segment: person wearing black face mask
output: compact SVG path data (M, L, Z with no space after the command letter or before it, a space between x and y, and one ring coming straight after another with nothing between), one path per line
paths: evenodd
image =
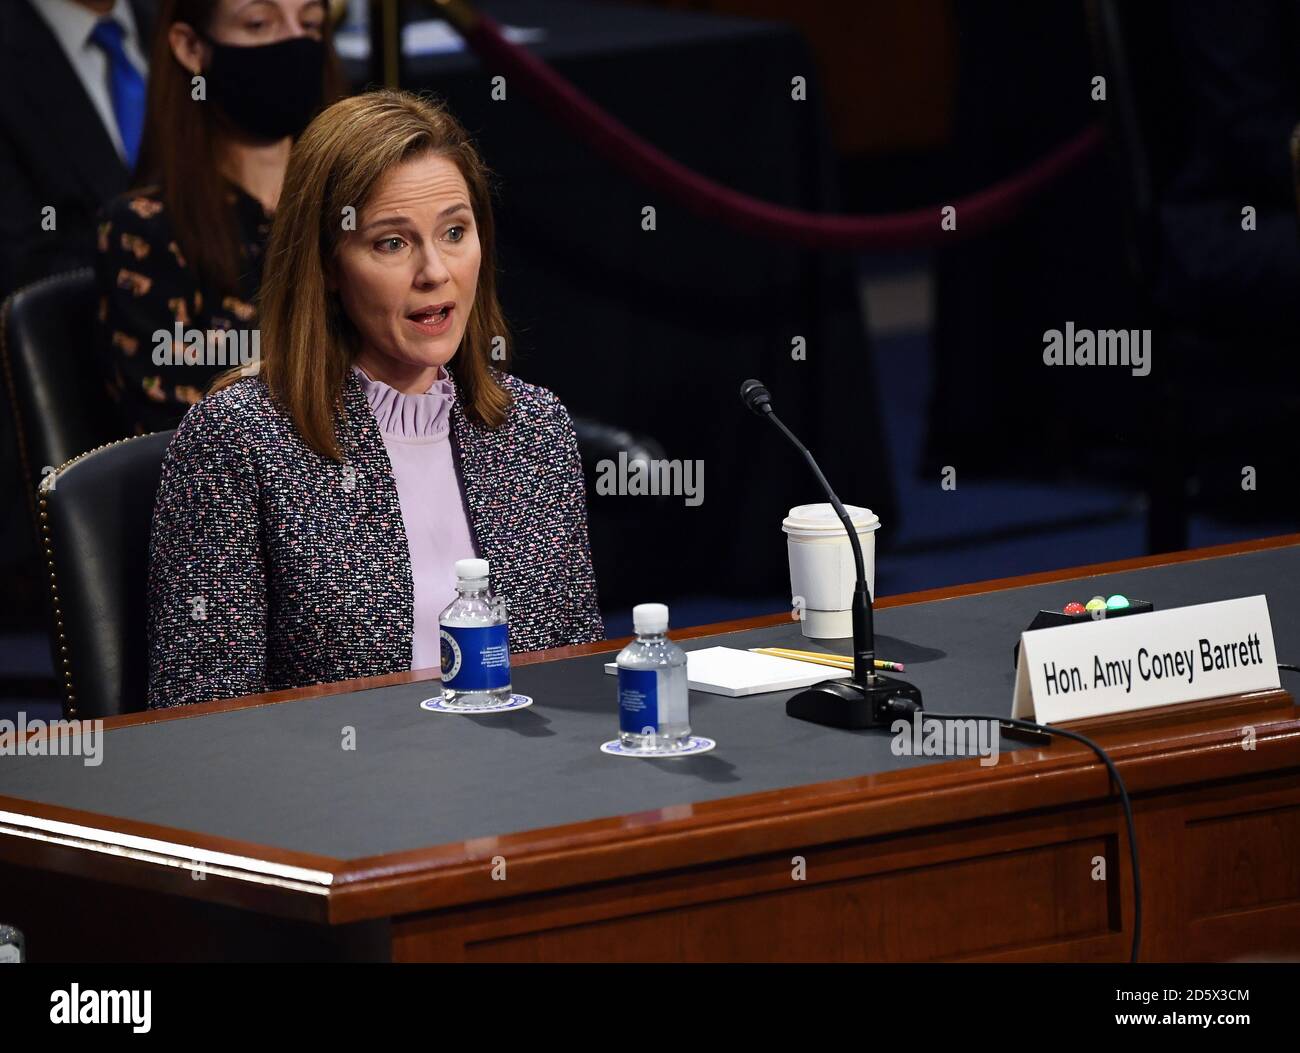
M111 202L100 215L95 268L99 295L96 352L108 394L118 405L121 435L173 428L217 374L235 363L257 371L259 334L256 304L264 251L292 143L319 110L342 95L343 78L333 51L324 0L272 0L251 6L239 0L164 0L153 47L144 134L132 190Z
M252 46L236 46L213 40L204 35L210 46L212 57L206 72L208 98L234 126L254 138L273 141L300 134L321 106L324 51L321 42L307 36L289 38L275 43Z

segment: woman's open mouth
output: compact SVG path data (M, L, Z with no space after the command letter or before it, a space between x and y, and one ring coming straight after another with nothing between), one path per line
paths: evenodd
M407 319L424 335L435 336L443 334L450 328L452 315L454 310L454 303L448 303L426 306L408 315Z

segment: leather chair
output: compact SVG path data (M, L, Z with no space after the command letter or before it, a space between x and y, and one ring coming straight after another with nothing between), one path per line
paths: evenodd
M637 462L667 459L667 455L660 443L647 435L640 435L586 418L573 417L586 486L588 531L600 603L604 610L629 606L663 594L665 583L656 565L643 557L647 544L670 544L669 538L684 527L671 516L680 515L681 499L662 495L598 495L596 487L603 460L617 466L620 453L625 453L629 467Z
M119 440L74 458L41 481L38 498L41 535L50 573L56 670L63 683L65 716L82 719L106 717L145 709L147 698L147 573L151 519L164 455L173 431Z
M115 414L92 355L90 343L94 338L96 297L93 270L84 268L55 275L15 291L0 309L0 350L13 416L16 441L28 504L34 516L36 488L43 475L86 451L123 436L124 431Z
M11 414L19 480L38 551L43 533L37 511L37 487L41 480L82 453L124 435L97 369L89 346L95 331L95 293L93 269L85 268L56 274L13 292L0 308L0 357ZM38 690L58 691L64 666L54 631L49 635L56 678Z

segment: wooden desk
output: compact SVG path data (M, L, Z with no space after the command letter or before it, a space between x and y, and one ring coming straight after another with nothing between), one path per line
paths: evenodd
M368 958L386 960L894 960L1123 961L1128 956L1133 894L1124 819L1102 764L1084 747L1058 739L1050 747L1017 749L989 768L972 758L690 803L362 858L316 855L10 797L0 797L0 918L24 930L31 960ZM1085 730L1111 752L1133 798L1144 893L1143 959L1156 962L1300 953L1300 718L1289 694L1279 691L1182 705L1088 724ZM1139 571L1249 553L1300 553L1300 535L882 599L880 611L1106 574ZM404 674L110 719L107 742L123 731L418 680L422 674ZM618 650L623 640L514 657L517 667ZM788 624L784 614L672 633L683 639ZM1291 661L1282 629L1300 618L1273 603L1279 656ZM1246 727L1254 731L1254 749L1242 748ZM1009 655L1014 639L996 641Z

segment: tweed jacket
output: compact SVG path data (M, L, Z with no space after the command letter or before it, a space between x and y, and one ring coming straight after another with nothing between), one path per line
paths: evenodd
M160 707L408 670L412 659L414 581L398 493L383 439L357 376L348 370L336 427L343 463L325 458L308 447L260 377L247 378L205 398L187 412L165 454L150 540L148 641L150 669L148 705ZM584 485L573 423L554 393L493 370L514 401L505 423L494 431L467 418L459 387L450 413L453 456L477 555L490 561L491 589L507 601L511 653L604 639L588 540Z

